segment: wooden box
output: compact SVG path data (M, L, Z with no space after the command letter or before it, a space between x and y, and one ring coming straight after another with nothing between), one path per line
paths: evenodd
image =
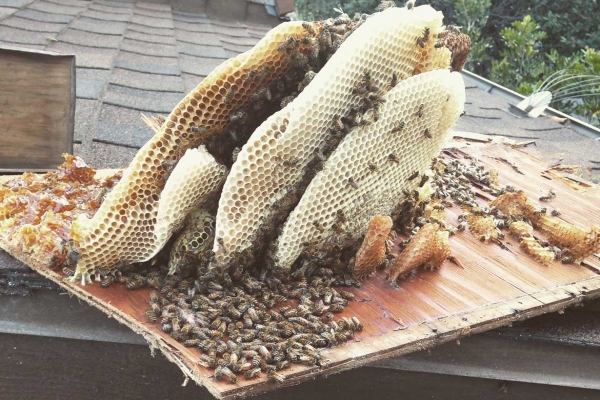
M75 100L75 56L55 53L0 46L0 172L46 171L53 170L63 162L62 153L72 153L73 147Z

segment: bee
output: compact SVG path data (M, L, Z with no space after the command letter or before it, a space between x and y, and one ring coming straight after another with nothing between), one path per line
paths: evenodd
M62 271L68 279L75 275L75 271L67 267L64 267L62 270Z
M432 139L432 136L430 132L429 128L426 128L424 131L424 136L429 139Z
M156 323L157 319L157 317L153 309L149 309L145 311L145 314L148 320L153 323Z
M466 224L463 222L462 222L458 224L457 229L459 231L464 231L466 227Z
M547 211L548 210L544 207L534 211L533 214L534 215L545 215Z
M314 36L316 35L316 31L315 31L312 23L307 22L303 22L302 25L302 27L306 30L309 35Z
M561 258L561 262L564 264L572 264L574 262L574 258L569 256L568 256Z
M359 188L358 186L352 177L349 177L348 180L348 185L350 185L353 189L358 190Z
M285 376L281 374L277 373L273 368L273 370L269 370L267 374L270 381L274 381L277 383L283 383L285 379Z
M557 209L555 209L551 211L551 215L556 217L561 215L561 212Z
M220 247L225 255L226 253L227 255L227 250L224 244L224 241L222 237L218 237L220 238L217 238L217 242Z
M394 126L392 129L391 133L396 133L400 132L404 129L405 125L405 122L403 121L398 121L396 122L395 122Z
M107 187L103 188L102 189L99 193L95 199L95 202L99 204L102 204L106 196L109 192L109 188L105 188Z
M283 98L280 104L280 108L284 108L290 103L294 100L297 94L294 94Z
M345 307L341 304L337 303L335 304L331 304L330 308L328 309L332 312L337 313L343 312L343 311Z
M539 200L545 202L547 202L553 199L553 196L549 195L546 195L539 197Z
M419 187L423 187L428 180L429 180L429 176L425 174L423 174L421 178L421 180L419 184Z
M246 79L251 80L257 77L258 76L258 72L256 70L252 69L248 72L247 77L248 78Z
M388 155L388 160L395 163L399 163L399 161L398 157L394 154L393 153Z
M408 10L412 10L414 7L416 0L408 0L405 5L405 6L407 9Z
M408 178L408 181L411 181L415 179L419 176L419 172L418 171L414 171Z
M389 90L397 85L398 81L398 77L396 73L393 73L392 76L390 83L387 86L388 90Z
M378 170L377 166L373 163L368 163L368 169L373 172Z
M422 118L423 114L424 104L420 104L418 107L418 110L416 114L419 118Z
M224 102L227 105L231 103L233 99L236 92L236 86L234 85L232 86L231 86L227 92Z
M207 130L206 128L193 125L189 127L188 131L195 134L203 134L207 132Z
M254 368L246 371L244 375L246 379L251 379L255 378L259 376L261 372L261 369L259 368Z
M434 48L439 49L445 46L445 45L444 41L440 40L435 43Z

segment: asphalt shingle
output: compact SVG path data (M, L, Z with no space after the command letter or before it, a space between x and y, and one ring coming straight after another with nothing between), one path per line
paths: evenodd
M254 39L248 37L248 33L245 27L241 26L224 26L216 24L211 24L212 30L217 34L226 37L244 38L250 42L255 42ZM240 44L246 44L245 42Z
M123 168L127 167L137 153L137 148L124 147L119 145L113 145L105 143L91 142L90 151L84 156L87 163L96 167L97 168ZM123 133L122 129L120 133Z
M130 52L138 54L161 57L168 57L177 58L177 47L172 45L164 44L142 42L140 41L128 39L123 39L121 50Z
M103 49L91 47L87 47L64 43L58 42L54 42L48 48L48 50L66 54L76 54L76 66L79 67L95 68L100 69L109 69L112 67L113 61L118 51L111 49Z
M19 28L25 30L41 32L52 33L57 33L66 28L64 24L54 23L45 22L33 21L15 16L13 16L0 21L0 25L10 26L15 28Z
M221 47L190 44L192 43L178 42L179 53L181 54L194 56L199 57L212 58L216 58L225 59L230 58L230 54Z
M109 70L78 68L76 70L76 94L78 99L89 99L96 100L101 97L103 89L111 74Z
M97 0L99 1L94 1L95 4L99 4L108 6L112 7L125 8L133 8L133 0L128 1L128 0L117 1L103 0Z
M134 14L136 15L162 19L169 19L171 18L170 11L160 11L142 8L135 7L133 11Z
M167 58L160 58L127 52L120 52L115 61L115 67L141 72L163 75L172 75L179 76L180 74L179 63L177 59Z
M71 29L67 29L58 36L59 40L66 43L90 47L114 49L118 49L122 39L121 36L100 34Z
M115 13L111 13L99 11L91 10L89 9L84 11L81 15L86 17L104 21L111 21L126 22L130 20L131 16L130 14Z
M128 24L128 29L140 33L145 33L153 35L173 37L174 31L171 29L159 28L143 25L132 23Z
M60 23L66 24L72 21L74 17L70 15L66 15L52 14L35 10L27 9L20 9L15 15L23 18L35 21L43 22L47 22Z
M230 44L230 45L251 47L255 45L259 40L258 39L252 38L245 36L241 37L233 36L226 36L222 34L220 34L220 39L221 43L226 44Z
M170 5L165 4L161 4L146 2L141 2L139 1L134 5L138 8L146 9L149 10L162 11L166 12L167 11L171 12L171 8Z
M172 11L172 16L174 21L186 22L189 23L201 23L208 24L211 22L205 14L201 14L183 13L175 11Z
M132 13L132 8L128 8L109 6L101 4L96 3L92 3L89 7L90 10L98 11L106 13L131 15Z
M219 39L219 36L213 33L195 32L191 32L176 30L175 32L175 36L178 41L195 44L204 45L221 46L221 43Z
M18 9L15 8L3 7L0 6L0 19L4 18L16 12Z
M78 18L69 25L70 28L82 31L95 33L109 35L116 35L121 36L125 31L127 25L125 22L105 21L101 21L84 17Z
M42 45L46 45L49 41L45 38L50 34L42 32L35 32L27 30L5 26L0 26L0 40L8 42L15 43Z
M130 39L142 42L150 43L167 44L175 45L177 40L172 36L163 36L153 35L146 33L142 33L138 32L128 29L125 33L124 38Z
M222 41L222 48L226 50L237 54L242 53L252 48L254 46L248 45L240 45L225 41Z
M173 24L176 30L184 31L189 32L196 32L215 33L210 23L195 23L185 22L174 20Z
M100 112L93 135L93 139L105 142L129 146L141 147L153 136L153 132L141 119L141 115L140 111L120 107L111 105L105 103L101 107ZM98 147L98 153L101 153L101 157L105 157L109 156L110 150L106 148ZM90 164L95 165L91 159Z
M104 104L107 104L146 112L159 113L164 113L169 114L183 97L183 93L159 92L155 92L130 88L120 86L110 85L103 98Z
M75 7L87 7L92 3L88 0L45 0L46 2L51 3L68 6Z
M85 7L74 7L52 3L44 1L37 1L29 6L30 9L36 10L48 13L54 14L65 15L69 15L74 16L85 10Z
M185 73L182 73L182 76L185 92L188 93L195 89L205 77L205 76L194 75Z
M111 76L111 83L122 86L129 87L136 89L153 91L180 92L183 98L184 87L181 77L177 76L170 76L150 74L115 68Z
M207 76L213 70L225 60L221 59L210 59L199 57L190 56L182 54L180 58L181 71L187 73L203 76Z
M0 6L5 7L16 8L20 8L32 3L32 2L36 0L0 0Z
M45 50L45 46L43 45L39 45L23 43L7 41L0 40L0 45L2 45L12 47L21 47L26 49L37 50Z
M74 140L83 143L91 142L93 129L98 115L100 102L96 100L82 99L76 99L75 122L75 131ZM81 70L78 70L78 75ZM87 158L85 158L86 162Z
M155 18L143 15L138 15L134 13L131 19L131 22L137 25L140 25L148 27L155 28L173 29L173 23L172 19L168 18ZM170 17L170 14L167 15Z

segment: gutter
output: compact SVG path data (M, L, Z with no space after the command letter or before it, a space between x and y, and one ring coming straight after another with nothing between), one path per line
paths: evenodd
M509 104L516 106L520 102L525 99L525 96L491 81L466 70L462 70L461 73L466 82L470 83L487 92L501 97L506 100ZM545 114L556 117L568 119L570 123L569 128L580 134L600 142L600 129L578 119L550 107L545 109Z

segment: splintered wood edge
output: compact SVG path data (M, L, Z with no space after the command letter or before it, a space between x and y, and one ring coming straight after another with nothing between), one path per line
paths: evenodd
M558 311L586 300L600 297L600 275L577 282L491 304L469 311L431 320L409 327L399 326L396 330L380 335L367 338L353 344L352 348L343 345L326 352L325 356L330 358L322 368L309 367L287 376L282 385L269 382L258 382L254 385L241 388L235 387L229 390L222 390L222 386L213 385L211 378L204 378L194 372L192 362L180 356L178 351L134 318L108 303L99 300L87 292L84 287L63 278L57 273L42 266L26 254L18 254L16 258L30 266L37 272L51 280L78 297L143 336L152 349L159 349L167 359L177 365L186 377L203 386L217 398L226 400L258 394L283 387L291 386L320 377L324 377L370 363L416 351L427 349L440 344L523 320L546 313ZM0 240L0 247L12 254L4 245Z

